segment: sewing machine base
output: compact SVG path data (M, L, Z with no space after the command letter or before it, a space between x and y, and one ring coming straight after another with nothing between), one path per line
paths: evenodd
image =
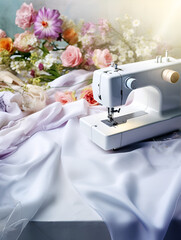
M126 121L119 124L110 126L106 124L105 119L107 119L107 114L106 112L98 114L85 117L80 119L80 123L81 127L86 134L92 141L105 150L110 150L120 148L131 144L137 142L154 137L168 133L177 130L181 128L181 112L179 111L162 116L157 112L153 112L155 111L150 112L139 110L135 112L130 108L128 112L126 108L127 113L124 112L124 110L121 110L121 115L124 120L126 116L132 116L131 118L127 118ZM120 118L120 114L117 114L116 118Z

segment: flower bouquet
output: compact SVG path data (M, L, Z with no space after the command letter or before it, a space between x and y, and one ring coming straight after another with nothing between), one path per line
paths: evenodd
M147 59L156 55L161 42L148 36L139 34L140 21L133 19L126 15L123 19L117 18L113 24L105 19L100 19L97 23L87 22L81 20L77 23L60 14L58 10L53 10L43 7L39 10L35 10L32 4L23 3L18 11L17 9L15 23L25 31L15 35L13 39L7 36L4 30L0 30L0 64L1 68L0 77L0 90L4 91L19 92L23 97L22 111L37 111L43 108L47 103L47 98L46 91L50 87L49 83L73 70L83 69L87 71L92 71L98 68L103 68L108 66L113 62L120 64L128 63ZM75 101L80 98L84 98L88 100L90 104L96 105L97 104L93 98L91 86L88 86L77 96L75 92L57 90L54 95L54 100L59 101L63 104L71 101Z

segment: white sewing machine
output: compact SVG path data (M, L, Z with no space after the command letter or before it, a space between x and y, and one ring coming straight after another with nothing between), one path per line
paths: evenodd
M95 100L108 108L108 114L105 112L94 115L91 115L80 119L80 125L90 139L99 146L106 150L115 149L146 139L176 130L181 128L181 80L179 79L181 74L181 59L178 60L167 56L167 52L165 57L158 56L156 59L134 63L127 64L120 66L109 67L104 69L96 70L93 76L93 92Z

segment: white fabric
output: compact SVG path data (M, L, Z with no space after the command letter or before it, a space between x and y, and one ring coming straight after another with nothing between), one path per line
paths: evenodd
M49 198L43 203L31 221L40 222L70 222L75 221L73 222L86 221L102 221L101 217L93 210L81 196L77 191L73 185L71 179L69 178L64 170L61 158L59 162L59 167L56 174L54 177L53 187L51 187L51 195L53 196L51 199ZM56 129L49 131L43 133L45 138L50 140L50 142L56 142L59 146L62 145L64 127Z
M16 150L17 146L18 145L37 132L43 130L47 130L56 128L60 126L71 118L77 116L82 116L87 113L85 105L87 103L83 100L78 101L72 104L71 103L66 105L62 108L61 104L57 102L50 105L45 108L41 111L35 113L15 123L11 126L0 131L0 157L3 157L15 150Z
M91 114L105 109L98 106L90 108L84 99L61 107L60 103L51 104L41 111L14 122L0 131L0 152L1 156L0 169L0 239L7 240L15 240L29 220L33 217L45 202L51 204L56 193L53 189L56 174L59 174L59 167L63 168L72 183L85 201L96 210L108 226L112 239L133 240L162 240L172 217L180 218L181 201L179 201L181 190L181 157L180 153L181 145L180 135L174 135L169 139L141 143L116 151L104 151L91 142L81 131L79 127L79 118L85 114ZM85 72L85 79L89 76ZM0 111L0 118L4 112ZM51 129L55 129L49 134Z
M19 235L28 222L35 214L41 206L47 197L53 198L51 193L52 185L54 181L54 176L58 173L60 154L60 150L54 142L51 142L43 136L43 132L31 138L20 147L16 152L16 153L0 161L0 239L7 240L12 240L17 239Z
M82 195L89 203L100 215L107 224L113 240L128 240L132 239L137 240L158 240L163 239L173 215L178 218L180 213L181 208L180 201L177 207L181 191L181 157L180 153L181 145L181 139L148 142L136 144L123 150L106 152L102 150L89 141L81 132L79 128L78 121L74 119L68 122L65 134L66 138L63 142L62 149L62 160L69 177Z
M90 80L92 76L92 72L88 72L84 70L80 70L76 71L73 71L68 74L56 79L56 80L48 85L52 88L47 92L48 97L47 104L53 103L42 110L24 118L28 113L22 111L20 107L21 103L21 94L13 94L9 92L4 92L0 93L0 128L2 127L0 134L0 157L2 158L6 156L16 149L18 145L24 141L38 131L43 130L47 130L56 128L60 126L70 118L87 114L87 107L83 106L87 103L83 101L72 103L79 106L73 108L71 104L66 105L62 108L61 104L55 101L55 95L56 91L62 91L66 89L73 91L80 89Z

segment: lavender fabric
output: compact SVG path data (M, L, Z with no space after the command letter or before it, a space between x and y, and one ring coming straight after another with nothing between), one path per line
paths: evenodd
M84 99L64 106L59 103L51 103L54 93L58 87L63 87L64 83L73 82L70 88L80 88L75 84L90 78L92 73L82 72L73 72L66 76L67 80L63 77L53 83L55 88L48 93L51 98L49 105L41 111L28 116L23 116L17 101L8 101L2 98L4 104L1 102L0 120L7 123L0 131L0 231L0 239L7 240L16 240L28 222L32 219L43 204L45 200L51 204L55 193L52 189L54 185L56 175L61 167L83 199L99 214L108 226L112 240L146 240L160 240L164 237L170 222L174 218L180 219L181 203L180 199L181 187L181 157L180 153L181 145L180 134L173 134L167 138L141 143L116 151L104 151L90 141L80 128L79 123L79 118L87 114L92 114L105 110L102 106L89 107ZM7 102L16 105L9 113L4 110ZM16 113L12 115L12 111L17 108ZM9 94L11 100L13 96Z

